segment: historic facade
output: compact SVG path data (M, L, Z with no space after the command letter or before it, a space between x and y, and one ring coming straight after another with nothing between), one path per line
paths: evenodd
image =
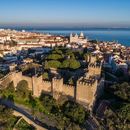
M79 34L72 34L71 32L70 37L70 43L87 43L87 40L82 32L81 32L79 36L77 35Z

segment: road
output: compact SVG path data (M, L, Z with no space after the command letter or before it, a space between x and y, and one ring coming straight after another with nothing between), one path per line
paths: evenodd
M8 100L0 99L0 104L3 105L7 106L8 107L13 109L15 114L16 115L21 116L30 124L37 128L37 130L55 130L57 129L50 126L48 126L44 123L43 123L39 120L28 113L19 107L17 106L12 102Z

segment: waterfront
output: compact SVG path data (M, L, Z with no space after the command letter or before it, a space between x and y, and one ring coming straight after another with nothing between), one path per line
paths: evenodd
M19 109L24 111L16 114L14 118L18 123L13 123L9 128L13 126L19 127L23 123L32 130L32 126L39 127L38 128L42 126L46 128L63 129L69 130L69 129L74 127L75 130L87 129L92 130L102 128L102 130L107 130L104 126L109 128L109 124L103 124L102 119L108 122L111 120L108 115L106 115L107 110L111 111L111 107L117 102L121 103L124 100L129 101L129 93L123 93L130 88L129 87L130 78L129 74L130 66L130 47L126 47L114 42L101 42L87 41L84 35L85 32L78 35L70 35L71 31L67 33L59 31L58 35L55 31L51 32L51 30L39 31L42 33L33 33L40 30L26 30L19 31L8 29L0 30L1 49L0 72L0 83L1 89L0 98L5 95L3 99L7 102L9 98L13 103L18 104ZM129 122L127 123L121 124L122 120L122 116L117 108L113 108L116 112L112 114L118 113L119 117L119 123L114 122L116 117L112 116L112 121L117 125L117 129L122 125L121 127L129 127ZM20 122L17 119L18 114L22 116ZM125 113L128 104L126 104L125 108L121 108ZM11 122L13 117L13 113L10 118L9 125ZM43 33L50 33L50 32L56 35L49 35ZM113 87L116 87L117 91L113 91ZM20 112L15 109L11 112ZM91 114L94 110L96 116ZM106 97L106 90L109 95ZM26 122L31 121L32 125ZM61 37L59 34L66 35ZM96 100L99 96L100 101ZM1 105L3 100L0 100ZM76 33L82 32L80 30ZM112 100L116 102L111 103ZM95 129L88 129L92 127ZM110 92L106 89L109 88ZM103 125L100 124L101 121ZM71 36L66 37L67 35ZM113 95L117 93L117 95ZM129 114L129 110L127 114ZM73 121L73 125L71 125Z
M71 32L72 33L78 33L78 34L82 31L86 37L90 39L94 39L104 41L117 41L122 44L126 46L130 46L130 30L108 30L110 29L102 30L92 29L81 31L83 30L55 30L57 29L53 30L50 29L46 30L48 29L44 30L40 29L41 30L35 29L31 29L33 30L28 30L30 31L44 33L48 33L52 34L59 35L69 36Z

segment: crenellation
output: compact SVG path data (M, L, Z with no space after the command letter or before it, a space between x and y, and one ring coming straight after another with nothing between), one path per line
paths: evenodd
M16 87L18 83L22 80L26 80L28 83L29 90L31 90L33 94L33 96L39 97L41 93L41 92L45 92L51 94L55 99L59 99L62 95L64 95L68 97L73 100L76 100L77 102L85 104L91 108L90 105L91 107L94 101L95 101L96 93L98 85L98 81L95 77L93 73L90 73L93 71L90 69L88 76L86 78L82 77L78 80L76 86L72 85L64 84L63 82L63 78L59 77L56 77L52 78L52 81L43 80L42 76L36 77L37 76L30 77L23 75L22 72L14 72L10 73L5 77L1 79L0 78L0 82L1 86L2 84L6 86L12 81L14 82L15 87ZM98 67L96 73L96 74L100 74L100 70Z
M71 85L67 85L65 83L62 87L62 94L70 97L74 99L75 97L75 86Z
M64 87L73 88L75 87L72 85L67 84L63 84Z
M54 77L52 80L56 82L59 82L64 79L60 78Z
M51 81L46 80L42 80L43 83L51 83Z

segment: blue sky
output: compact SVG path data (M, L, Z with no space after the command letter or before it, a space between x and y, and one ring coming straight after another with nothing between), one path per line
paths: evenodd
M0 25L52 25L69 25L67 26L75 25L79 25L96 26L100 26L121 27L130 27L130 0L0 0Z

